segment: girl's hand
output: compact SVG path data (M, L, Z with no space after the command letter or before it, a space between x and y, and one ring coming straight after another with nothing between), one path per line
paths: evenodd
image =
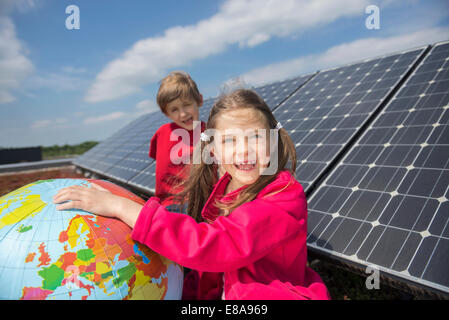
M95 184L91 184L91 188L83 186L73 186L61 189L53 198L53 202L60 205L56 206L56 210L80 209L99 215L109 217L116 217L117 208L114 204L116 196L105 189ZM59 204L63 202L66 203Z
M132 227L133 227L142 207L143 206L133 201L113 194L108 190L93 183L91 183L91 188L80 186L73 186L61 189L53 198L53 202L60 205L56 206L56 210L79 209L98 215L120 219ZM59 204L66 201L68 202L61 204Z

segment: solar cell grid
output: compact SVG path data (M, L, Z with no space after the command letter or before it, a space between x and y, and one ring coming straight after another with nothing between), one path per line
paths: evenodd
M139 127L138 125L147 119L148 115L144 115L132 121L104 141L98 144L87 152L78 158L74 163L79 166L92 170L97 171L96 164L98 161L103 159L113 150L125 142L123 136L127 137L131 136L136 133Z
M148 132L148 125L153 122L154 117L157 114L151 113L153 114L144 115L140 121L134 124L132 130L126 131L120 135L110 140L102 146L102 151L97 153L91 157L91 161L96 161L90 168L101 174L106 174L109 168L132 152L135 145L135 141L142 137L142 132Z
M309 199L308 243L310 248L359 263L377 265L382 271L449 294L449 277L446 272L449 265L449 190L449 146L448 141L449 109L449 45L445 43L436 46L432 49L410 77L338 165Z
M156 161L152 162L152 163L129 181L128 180L128 184L149 192L153 194L155 193L156 181Z
M314 75L309 73L308 75L304 75L290 79L285 80L272 83L258 87L252 89L257 92L270 108L272 111L281 103L309 79Z
M128 148L129 152L124 156L120 158L118 162L115 163L105 171L105 174L120 181L125 182L129 180L155 160L149 158L148 154L150 141L143 142L139 139L136 141L130 141Z
M93 162L90 160L92 156L100 150L101 150L105 143L109 143L107 142L113 140L124 132L132 128L132 124L139 119L136 119L130 123L126 126L122 128L111 136L99 143L95 146L82 155L77 158L74 162L74 164L80 166L85 167L87 167Z
M320 72L291 96L274 111L275 116L289 132L296 146L297 154L297 176L307 191L323 173L330 163L337 157L344 147L359 131L377 109L385 98L399 82L417 59L423 52L425 48L421 48L407 52L374 59L338 68Z

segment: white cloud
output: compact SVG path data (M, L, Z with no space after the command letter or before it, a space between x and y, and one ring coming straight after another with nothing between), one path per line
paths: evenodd
M141 100L138 104L137 102L136 108L138 111L139 115L142 114L152 112L159 110L159 108L155 102L151 100L147 99L142 101Z
M126 116L127 115L123 112L113 112L105 115L94 117L90 117L86 118L83 122L85 124L95 124L110 121L116 120L122 118Z
M225 51L232 45L238 45L242 47L253 47L269 40L274 37L283 37L300 34L306 30L320 25L324 25L343 17L358 15L362 15L369 0L323 0L319 1L299 0L227 0L220 8L218 13L193 25L171 27L161 36L144 39L137 42L119 58L110 62L98 75L85 96L85 100L89 102L96 102L116 99L140 91L142 86L158 80L171 68L187 65L196 60Z
M78 75L83 72L77 69L74 71L65 71L62 73L45 73L41 75L35 75L26 80L25 83L26 88L33 90L41 89L43 88L50 89L56 91L71 91L80 90L86 88L89 84L88 80L84 79Z
M398 35L385 38L366 38L347 43L341 44L330 48L322 54L303 56L293 59L272 64L250 71L240 76L244 81L254 86L257 86L272 82L286 79L331 67L335 67L365 59L396 52L438 42L449 38L449 27L443 28L431 28L404 35Z
M10 12L14 10L18 10L20 12L26 12L30 9L40 5L40 1L36 0L4 0L0 1L0 14L6 15L10 13Z
M15 27L11 19L8 17L0 15L0 104L12 102L15 98L12 92L20 87L21 82L33 71L33 66L30 60L26 56L26 51L23 45L16 36Z
M31 126L31 128L36 129L48 127L53 122L50 120L38 120L34 122L33 122Z
M31 124L31 128L36 129L46 128L51 127L59 127L59 126L67 124L68 120L69 119L63 118L59 118L50 120L49 119L39 120L36 121Z
M25 12L36 6L37 2L33 0L2 0L0 3L0 104L12 102L15 98L12 92L20 87L21 82L32 72L34 68L31 62L27 57L27 51L22 42L17 38L14 24L8 16L13 10L17 10L21 12Z

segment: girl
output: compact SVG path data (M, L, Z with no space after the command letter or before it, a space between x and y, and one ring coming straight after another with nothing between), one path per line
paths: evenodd
M311 269L306 266L307 258L306 235L307 204L303 189L293 176L296 162L295 148L288 134L275 119L266 103L253 91L242 89L221 97L211 110L207 124L208 132L214 129L215 135L202 134L200 147L215 161L204 161L191 165L190 177L180 198L188 201L188 215L169 212L161 205L156 197L151 197L143 207L133 201L115 196L99 188L71 187L61 190L54 198L55 203L72 200L58 206L59 210L77 208L101 215L119 218L133 228L132 238L146 245L160 254L192 270L186 278L183 298L192 299L274 299L330 299L329 293L319 276ZM257 133L271 130L278 134L278 139L274 142ZM254 133L241 135L248 128L253 129ZM277 165L275 172L268 173L273 164ZM218 179L217 170L226 173Z

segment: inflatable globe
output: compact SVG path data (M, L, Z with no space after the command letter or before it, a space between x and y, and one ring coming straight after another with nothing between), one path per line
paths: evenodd
M183 271L180 266L156 253L145 246L131 239L131 229L120 220L98 216L78 209L58 211L52 199L59 189L74 185L83 185L89 187L91 181L116 194L143 204L146 202L125 189L106 181L100 180L70 179L56 179L33 182L0 198L0 299L144 299L180 299L182 294Z

